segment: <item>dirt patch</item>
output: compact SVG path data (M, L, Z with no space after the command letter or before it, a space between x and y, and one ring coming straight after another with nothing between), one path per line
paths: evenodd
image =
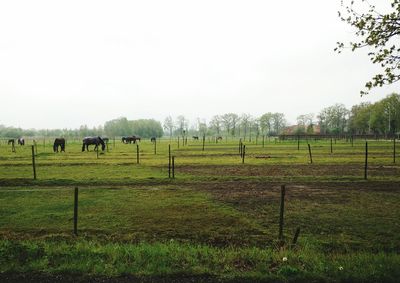
M176 168L180 172L193 175L226 176L266 176L264 177L273 176L291 177L298 176L363 176L364 169L363 166L353 165L318 165L310 164L308 165L229 165L180 165ZM370 166L368 169L369 176L400 176L400 166Z

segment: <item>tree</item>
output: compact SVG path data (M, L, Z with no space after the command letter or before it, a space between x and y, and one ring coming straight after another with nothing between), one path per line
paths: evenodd
M243 129L244 133L244 141L246 141L246 136L248 131L251 127L251 122L252 116L249 114L245 114L245 113L241 115L240 120L240 125Z
M179 115L177 118L176 123L176 127L179 135L184 136L187 131L189 122L183 115Z
M220 134L222 122L221 116L217 115L216 115L214 116L213 116L209 124L209 127L211 131L216 133L219 137Z
M359 134L364 134L369 133L371 129L370 124L372 110L372 106L371 103L361 103L357 105L355 105L351 108L349 120L349 129L352 133Z
M319 124L321 129L321 133L326 134L326 133L341 134L345 132L347 124L347 120L349 112L343 104L335 104L335 105L322 109L319 115L318 114Z
M263 134L267 134L269 135L271 133L273 124L273 113L269 112L264 114L259 118L260 123L260 127Z
M286 120L283 113L273 113L272 117L274 133L276 135L280 134L285 127L286 125Z
M221 116L222 123L228 135L230 134L234 136L235 136L236 128L239 118L237 114L233 113L228 113Z
M400 49L398 41L400 33L400 0L391 0L391 6L387 7L388 13L380 13L377 8L373 5L364 0L361 0L361 7L355 8L354 0L351 0L350 4L345 5L343 0L342 1L342 7L346 11L343 13L339 11L339 15L340 19L355 28L355 34L358 38L358 41L345 44L342 42L337 42L337 46L334 50L340 53L344 48L351 48L352 51L365 48L369 50L368 56L373 64L379 64L382 68L382 72L376 75L369 81L365 85L365 90L360 91L361 95L367 94L372 88L394 83L400 80ZM364 8L365 12L361 12Z
M127 136L132 134L132 130L128 120L124 117L119 117L121 118L114 119L106 122L104 126L104 131L107 135L111 137L116 136Z
M174 125L173 120L171 116L169 116L165 118L163 126L164 130L168 131L170 136L170 138L172 138L173 128L174 130Z
M145 138L157 137L158 138L162 136L163 132L163 130L160 122L153 119L140 119L136 120L130 121L134 134L139 136Z

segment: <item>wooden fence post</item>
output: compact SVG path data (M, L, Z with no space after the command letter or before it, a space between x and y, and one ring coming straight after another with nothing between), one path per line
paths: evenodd
M168 152L169 159L168 172L168 177L171 178L171 147L169 143Z
M139 164L139 144L136 144L137 154L137 164Z
M77 231L78 215L78 187L75 187L74 194L74 218L73 216L74 222L74 235L76 236L78 235Z
M332 138L330 140L330 149L331 155L333 153L333 149Z
M34 145L31 146L32 154L32 158L33 174L34 180L36 180L36 169L35 158Z
M180 146L180 139L179 135L177 140L178 150Z
M174 180L175 176L175 156L172 156L172 177Z
M156 156L157 152L157 144L156 146L157 142L157 137L154 141L154 153Z
M280 210L279 227L279 239L282 243L283 239L283 234L284 216L284 211L285 193L285 185L282 185L281 188L280 206Z
M36 140L33 140L33 142L35 150L35 154L37 157L37 144Z
M297 137L297 148L299 151L300 147L300 139L298 135Z
M366 142L365 145L365 160L364 175L364 179L367 180L367 176L368 160L368 142Z
M393 163L396 163L396 137L394 137L393 140Z
M242 160L242 164L244 164L245 157L246 147L247 146L243 145Z
M262 144L263 149L264 148L265 142L265 135L263 135Z
M311 148L309 142L308 144L308 148L309 152L310 161L311 165L313 163L312 156Z
M205 145L205 134L203 134L203 138L202 151L204 151Z

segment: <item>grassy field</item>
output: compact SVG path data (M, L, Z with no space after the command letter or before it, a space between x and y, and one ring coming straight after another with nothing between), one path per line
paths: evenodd
M19 282L33 280L51 282L55 277L62 281L125 282L132 280L147 282L168 281L181 282L248 281L273 282L312 281L335 282L396 282L400 276L400 159L393 163L393 141L368 141L368 180L364 180L365 140L357 140L352 144L342 139L332 142L332 154L330 140L310 141L313 163L310 163L307 141L302 140L298 149L297 141L279 141L273 140L245 142L246 152L244 164L239 154L238 140L229 139L215 143L207 138L203 149L202 141L190 141L184 146L176 140L165 139L158 141L155 155L153 143L145 140L139 144L139 165L137 161L136 145L110 141L108 148L104 153L82 152L80 141L68 141L65 153L53 153L50 141L37 140L36 168L37 180L33 180L31 142L24 146L16 146L15 154L3 141L0 145L0 281ZM280 187L286 184L284 242L283 246L278 242ZM79 209L78 236L73 235L73 211L74 187L79 187ZM175 179L168 178L168 144L175 159ZM301 231L297 245L290 246L295 230L299 227Z

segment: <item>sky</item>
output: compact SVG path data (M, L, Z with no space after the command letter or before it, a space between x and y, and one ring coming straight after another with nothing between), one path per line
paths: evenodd
M231 112L239 114L246 113L257 117L267 112L283 112L290 125L295 123L298 115L310 113L318 114L320 110L336 103L342 103L347 107L366 101L375 102L398 90L399 84L374 90L367 96L359 97L365 83L380 69L370 63L365 51L338 54L333 51L337 41L347 42L355 39L353 30L339 19L340 0L237 1L233 0L171 1L0 1L0 125L27 128L77 128L81 125L94 126L103 125L106 121L126 116L129 120L153 118L162 122L168 116L185 115L193 124L198 118L209 121L212 116Z

